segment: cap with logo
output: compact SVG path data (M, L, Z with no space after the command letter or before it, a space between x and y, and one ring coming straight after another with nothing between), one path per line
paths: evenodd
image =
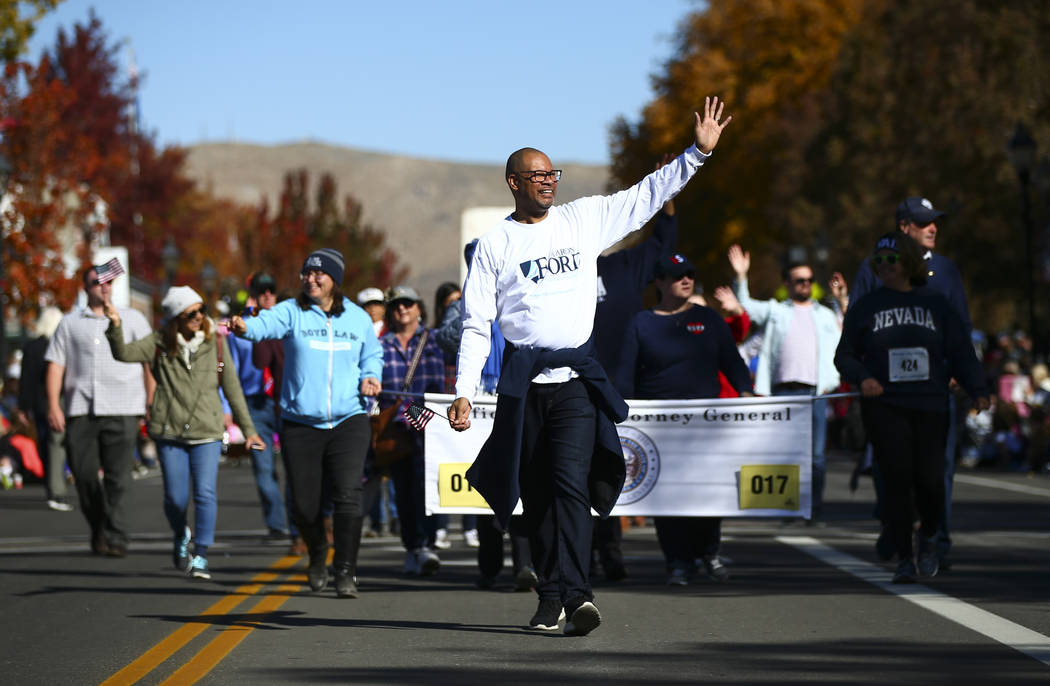
M676 253L669 256L662 257L657 263L655 269L655 274L657 278L671 278L676 280L687 275L695 276L696 270L694 266L685 256Z
M389 304L399 300L409 300L415 302L421 302L417 292L409 286L405 285L399 285L393 287L388 290L386 300Z
M383 292L378 288L370 287L362 290L357 294L356 298L358 305L362 306L372 303L383 303L385 299Z
M903 221L908 222L912 222L920 226L924 226L932 222L945 215L944 212L936 210L933 205L928 199L919 197L908 197L899 204L896 211L896 219L898 223Z

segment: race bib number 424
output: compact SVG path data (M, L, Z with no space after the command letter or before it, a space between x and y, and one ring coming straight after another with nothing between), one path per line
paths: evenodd
M919 346L912 348L890 348L889 353L889 381L894 382L904 382L925 381L929 379L929 355L927 349Z

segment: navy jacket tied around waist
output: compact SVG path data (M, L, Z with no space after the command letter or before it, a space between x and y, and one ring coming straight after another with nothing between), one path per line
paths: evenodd
M519 474L522 461L521 451L526 397L532 379L546 368L570 367L576 371L597 408L597 433L588 479L591 506L603 517L608 516L620 495L625 479L625 463L615 423L622 422L628 416L628 407L607 377L603 368L593 356L593 341L589 340L584 345L573 349L550 350L539 348L519 348L508 342L498 387L498 398L492 431L466 475L469 482L487 500L503 530L507 527L514 507L520 496Z

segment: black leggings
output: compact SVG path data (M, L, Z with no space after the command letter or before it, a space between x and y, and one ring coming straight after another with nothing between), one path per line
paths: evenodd
M368 415L358 413L331 429L321 429L285 420L281 434L283 458L291 494L292 517L312 555L316 555L326 547L323 519L324 494L330 496L334 504L333 531L335 545L334 562L335 567L356 565L357 549L360 540L362 475L364 461L370 442L371 430Z
M883 521L899 556L904 560L913 556L912 536L914 513L917 512L921 523L920 534L928 538L936 535L944 508L945 491L944 476L948 415L946 411L927 411L900 407L875 399L865 399L862 404L862 416L884 484Z

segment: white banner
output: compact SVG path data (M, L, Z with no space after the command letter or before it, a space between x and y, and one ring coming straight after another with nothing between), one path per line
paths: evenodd
M629 419L617 426L627 466L627 480L612 514L743 517L811 516L812 398L805 396L699 400L631 401ZM442 416L431 420L426 429L426 508L428 513L490 513L482 497L471 489L463 476L491 431L496 398L479 398L474 406L471 429L455 433L444 418L453 396L428 394L425 405Z

